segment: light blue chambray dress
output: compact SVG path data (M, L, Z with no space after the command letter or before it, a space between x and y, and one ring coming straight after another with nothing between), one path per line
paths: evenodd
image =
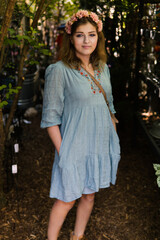
M113 126L108 108L104 99L103 95L87 74L82 68L78 70L69 68L60 61L58 63L52 64L46 69L44 95L41 127L46 128L55 125L60 125L60 130L62 137L62 141L59 154L55 150L55 157L53 166L50 193L50 197L59 199L66 202L69 202L79 198L85 193L90 193L99 191L99 188L105 188L110 186L110 183L115 184L118 165L120 158L120 148L118 136ZM106 92L111 111L115 114L111 87L109 70L106 64L104 69L101 73L95 69L95 76Z

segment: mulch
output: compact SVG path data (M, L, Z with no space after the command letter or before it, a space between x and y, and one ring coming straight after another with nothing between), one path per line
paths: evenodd
M119 134L121 142L122 156L119 166L116 185L109 188L101 190L96 196L94 209L86 230L86 236L88 240L160 240L160 190L157 185L155 173L153 167L153 163L158 161L155 156L146 137L140 128L137 132L137 139L133 142L131 136L131 131L130 126L126 129L120 129ZM28 124L23 123L23 128L22 139L20 147L20 151L17 156L18 166L18 174L10 177L7 183L5 178L5 183L10 188L6 195L6 206L1 209L0 214L0 240L30 240L34 239L39 240L47 240L47 229L49 214L54 201L48 197L49 193L51 170L53 161L54 149L52 144L47 134L46 130L40 129L40 114L39 114L31 119L32 123ZM61 230L59 239L64 240L69 239L69 234L72 230L74 226L75 215L76 211L76 204L68 215Z

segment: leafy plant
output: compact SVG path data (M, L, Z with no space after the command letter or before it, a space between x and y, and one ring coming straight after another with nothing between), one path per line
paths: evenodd
M42 28L38 27L41 25L45 26L44 21L51 19L53 24L55 24L54 29L66 18L79 8L78 0L66 1L68 0L33 0L28 2L24 0L20 1L13 0L3 1L6 9L5 13L0 11L0 33L0 71L1 77L0 82L0 172L2 177L5 144L9 130L17 105L21 88L24 80L24 69L31 72L37 64L40 64L41 59L44 60L44 55L51 56L51 51L48 45L47 47L42 37ZM11 98L13 100L5 126L3 123L3 109ZM2 198L1 195L3 193L2 186L2 178L0 180L0 203ZM15 83L6 83L6 79L13 80ZM23 17L25 20L25 25L22 19ZM56 35L54 31L54 36L56 39ZM5 79L4 83L1 79Z
M155 174L157 177L157 183L159 188L160 186L160 164L153 164L154 170L156 171Z
M16 0L9 0L7 3L6 11L3 18L1 25L0 34L0 52L1 50L0 59L0 71L3 76L3 70L6 66L6 61L8 64L8 57L6 54L6 50L10 50L10 45L14 48L20 44L20 53L16 62L15 67L17 67L17 84L15 88L12 84L6 84L0 83L1 88L0 93L0 150L0 169L1 173L0 184L0 206L3 201L4 197L3 190L3 164L4 156L5 144L9 131L10 126L13 119L14 114L16 110L17 104L19 97L20 91L19 91L22 86L24 78L23 73L24 66L29 52L32 41L31 39L33 36L33 42L34 40L33 34L34 36L35 32L33 31L37 29L38 20L43 12L48 1L46 0L41 0L39 1L35 11L34 17L31 18L32 22L31 26L29 26L28 31L32 31L26 37L18 38L16 31L12 30L11 29L8 33L8 29L11 24L12 15L15 5ZM5 127L3 123L3 115L2 108L8 104L8 99L14 94L14 98ZM11 66L11 72L6 71L7 77L13 75ZM8 37L10 41L7 43L7 47L4 43L4 38L6 42ZM21 19L16 22L20 23ZM11 58L11 52L9 51ZM11 40L10 38L11 35Z
M4 84L0 86L0 96L1 100L0 104L0 108L2 108L7 105L8 105L8 101L13 95L18 93L18 91L22 88L19 86L13 87L11 83L9 83L8 86Z

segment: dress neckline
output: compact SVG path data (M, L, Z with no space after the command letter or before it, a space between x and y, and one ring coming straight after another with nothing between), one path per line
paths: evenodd
M99 92L100 94L101 92L97 86L86 71L85 70L83 67L79 67L78 70L78 71L81 75L82 76L83 76L87 79L91 86L91 89L94 94ZM101 72L98 70L94 70L94 76L99 83L101 84L100 82L100 78Z

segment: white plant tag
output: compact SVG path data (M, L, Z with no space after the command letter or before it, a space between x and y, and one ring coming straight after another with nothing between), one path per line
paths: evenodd
M19 151L19 144L17 143L13 145L15 146L14 147L15 153L18 153Z
M12 174L16 174L18 171L18 169L17 164L13 164L15 165L12 165Z

